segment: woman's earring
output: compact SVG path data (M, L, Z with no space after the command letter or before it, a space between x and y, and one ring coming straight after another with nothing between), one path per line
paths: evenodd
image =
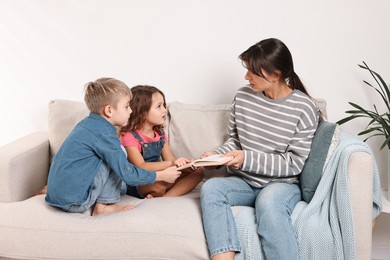
M289 87L290 85L290 78L288 77L289 78L285 78L285 82Z

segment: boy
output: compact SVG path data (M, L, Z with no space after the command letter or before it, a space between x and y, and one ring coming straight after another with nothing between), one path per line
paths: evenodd
M83 213L94 205L92 215L97 215L129 210L135 206L129 205L120 205L116 204L120 199L121 181L133 186L151 184L157 181L164 181L172 183L180 176L180 172L171 167L161 171L153 172L138 168L128 162L125 154L121 148L116 127L125 126L132 111L130 107L131 92L127 85L120 81L112 78L102 78L93 82L87 83L85 87L85 103L90 111L90 115L77 124L68 136L53 159L48 179L46 202L67 212Z

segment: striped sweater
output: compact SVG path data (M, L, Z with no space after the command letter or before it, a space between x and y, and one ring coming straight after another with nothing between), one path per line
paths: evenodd
M281 182L298 183L298 177L310 152L311 143L318 125L319 115L319 110L311 99L299 90L294 90L285 98L273 100L268 98L261 92L255 93L250 86L246 86L238 90L232 104L228 129L229 138L223 145L215 150L221 154L234 150L244 150L244 159L242 167L239 170L229 167L229 173L240 176L250 184L255 187L263 187L269 183L274 181Z

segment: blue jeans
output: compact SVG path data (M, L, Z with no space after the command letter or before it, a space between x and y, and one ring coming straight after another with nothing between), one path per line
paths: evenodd
M230 206L251 206L255 208L257 228L257 232L261 242L266 259L289 260L299 259L297 240L291 220L291 214L295 206L301 199L301 193L298 184L280 183L272 183L263 188L255 188L246 183L242 178L236 177L226 177L224 178L214 178L210 179L202 186L201 193L201 203L203 218L203 223L209 250L211 256L230 251L240 252L241 250L233 215Z
M100 167L89 190L89 193L86 200L80 205L72 205L62 206L62 209L68 212L75 213L83 213L91 207L96 203L107 204L111 204L119 202L120 200L121 185L122 181L119 176L112 172L110 168L103 162Z

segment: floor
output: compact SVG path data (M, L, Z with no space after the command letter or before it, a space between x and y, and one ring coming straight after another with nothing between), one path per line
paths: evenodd
M372 259L375 260L390 260L390 213L382 213L378 216L376 224L373 231L373 238L372 245L373 243L372 252Z

